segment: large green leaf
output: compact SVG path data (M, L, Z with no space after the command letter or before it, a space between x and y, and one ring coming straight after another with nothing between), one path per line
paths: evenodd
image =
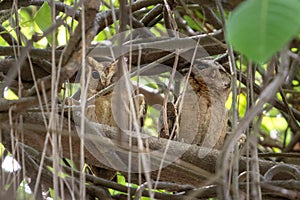
M300 17L298 16L300 12L300 0L248 0L240 5L240 6L233 11L228 21L226 35L228 42L238 51L245 55L252 60L258 62L265 62L275 53L280 50L283 46L299 33L300 29Z
M41 31L45 32L52 24L51 17L51 9L48 3L46 2L43 3L43 4L36 13L34 18L35 22L41 30ZM47 36L47 39L50 45L52 44L52 36L51 34Z

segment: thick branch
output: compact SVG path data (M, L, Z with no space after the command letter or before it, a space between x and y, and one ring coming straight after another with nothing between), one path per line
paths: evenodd
M170 142L167 155L165 162L173 155L178 155L183 154L179 158L162 169L160 180L179 183L189 184L197 186L203 184L203 181L211 178L215 171L216 162L219 155L219 151L200 147L195 145L191 145L174 141L169 141L165 139L158 139L154 137L143 138L144 145L147 143L150 152L160 150L167 146L167 143ZM22 129L24 136L24 143L40 151L44 148L44 143L46 135L47 129L44 125L43 118L40 113L25 113L23 116L24 121L22 127L15 123L15 128ZM92 134L87 136L86 144L93 144L97 147L102 147L116 149L115 146L109 146L110 141L114 145L118 145L113 138L117 138L118 134L117 129L94 123L88 123L86 126L86 134ZM63 130L56 130L55 132L61 136L63 156L70 157L69 139L72 138L72 144L73 160L79 160L80 154L79 144L80 140L76 132L74 124L71 125L72 129L69 133L68 128L68 124L66 119L63 120ZM86 163L101 167L108 167L95 158L97 151L101 152L99 148L92 150L89 146L89 150L85 150ZM10 150L11 141L10 134L11 127L1 123L2 131L3 129L2 136L3 144ZM261 173L263 174L270 168L277 164L272 162L260 160L259 164ZM160 164L162 154L153 155L153 165L155 166ZM240 158L240 170L241 172L246 170L246 158ZM124 152L116 151L115 157L126 164L124 158L123 157ZM51 155L52 151L50 143L48 144L47 149L48 154ZM152 178L156 179L157 171L152 173ZM133 138L133 148L137 143L136 138ZM202 154L207 156L201 158L198 156ZM57 120L61 117L57 115ZM126 153L126 146L124 150Z

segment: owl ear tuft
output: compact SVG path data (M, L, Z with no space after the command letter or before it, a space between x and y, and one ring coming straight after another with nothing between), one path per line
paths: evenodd
M96 60L95 59L91 57L87 57L87 62L91 68L97 70L99 72L104 70L104 66Z
M110 68L112 72L113 70L116 74L118 68L117 67L118 60L115 61L110 64Z

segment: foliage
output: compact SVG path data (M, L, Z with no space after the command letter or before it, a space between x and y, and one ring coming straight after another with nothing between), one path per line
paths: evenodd
M273 55L277 52L293 38L299 34L300 28L300 22L299 18L295 17L295 14L300 12L300 2L297 0L284 1L278 0L270 0L266 1L256 0L250 0L243 3L233 11L228 21L227 28L227 38L230 44L232 44L235 49L248 57L252 60L261 63L266 62Z
M48 3L46 1L39 9L36 13L34 17L34 20L35 22L41 30L43 32L45 32L50 27L52 23L51 16L51 9ZM47 38L49 44L52 44L52 35L48 35Z

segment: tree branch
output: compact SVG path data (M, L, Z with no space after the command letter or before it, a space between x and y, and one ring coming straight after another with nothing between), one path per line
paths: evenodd
M204 180L208 180L213 177L216 177L214 182L218 180L218 175L214 176L216 163L220 152L216 150L204 148L197 146L174 141L169 141L163 138L159 139L153 137L143 138L144 145L148 144L150 152L165 148L168 142L170 142L167 155L164 161L168 162L168 158L172 158L172 155L182 155L165 167L162 171L160 180L198 186L202 185ZM44 142L48 128L44 126L44 122L41 113L25 113L23 116L24 121L22 126L15 124L14 127L10 127L6 124L1 123L2 133L2 141L5 147L11 150L10 145L12 144L10 134L11 128L24 131L23 140L25 144L41 152L44 147ZM117 129L103 125L90 122L91 123L86 123L86 144L90 144L91 140L94 146L99 147L104 147L108 149L115 149L117 144L113 138L117 138L118 134ZM74 122L71 125L71 131L68 131L68 127L67 119L64 119L63 124L63 129L54 131L58 134L60 134L62 144L62 150L64 157L70 157L70 152L69 139L72 138L72 145L73 159L78 161L80 156L79 145L80 140L76 131ZM104 164L95 158L95 156L99 158L96 153L101 153L101 149L95 149L91 151L90 146L89 149L85 149L85 159L87 163L100 167L109 168ZM259 163L261 173L263 174L270 168L276 165L276 163L268 161L260 160ZM160 163L162 154L153 155L153 161L152 165L157 167ZM240 162L240 172L246 171L246 158L241 157ZM127 156L124 160L123 154L117 151L115 159L120 159L124 162L126 162ZM50 143L46 148L49 156L52 152ZM133 138L132 142L133 148L137 143L137 138ZM151 173L153 179L156 179L156 171ZM202 154L207 156L201 158L198 156ZM57 119L61 119L59 115L56 115ZM279 173L276 177L281 178Z

